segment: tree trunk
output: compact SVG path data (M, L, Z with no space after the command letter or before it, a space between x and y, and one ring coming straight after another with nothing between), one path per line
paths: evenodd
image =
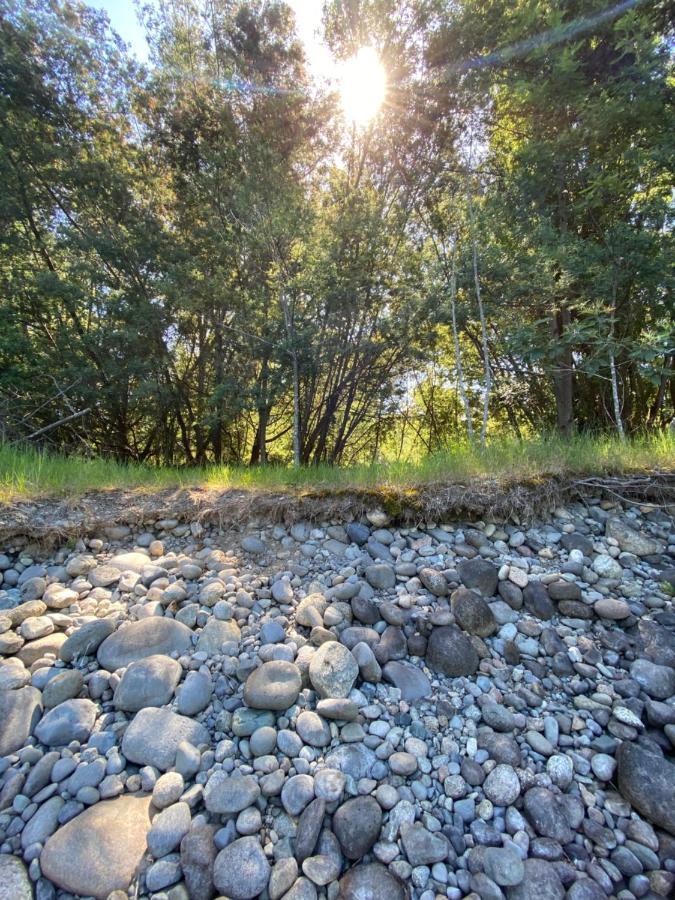
M484 309L482 302L480 281L478 267L478 255L473 201L470 183L469 171L467 167L467 179L466 179L470 234L472 249L472 258L474 283L481 327L482 351L485 375L483 413L480 442L482 447L485 447L489 412L489 401L492 384L492 373L488 350L487 327Z
M556 406L557 427L562 436L567 439L571 438L574 431L573 386L573 362L571 348L564 348L557 350L555 366L553 372L553 383ZM566 329L570 322L570 311L564 308L554 313L551 320L551 334L555 342L559 342L563 339Z
M466 389L456 317L456 289L457 285L456 270L457 241L456 234L453 238L451 265L450 294L452 327L458 385L458 388L464 409L466 423L467 435L470 443L474 442L474 437L471 406Z

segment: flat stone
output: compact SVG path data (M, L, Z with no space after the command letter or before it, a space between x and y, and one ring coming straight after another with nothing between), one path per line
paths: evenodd
M65 662L71 662L73 659L94 654L102 642L115 631L115 624L113 620L105 618L95 620L85 624L72 633L65 641L59 651L60 658Z
M302 677L299 668L293 663L283 660L273 660L264 664L250 673L244 688L244 700L250 708L268 710L285 710L292 706L296 701L302 686Z
M183 624L175 620L158 616L151 616L121 627L102 642L98 649L97 658L101 667L111 672L128 665L134 661L156 655L182 654L192 646L192 632Z
M116 708L129 712L136 712L146 707L156 707L165 705L170 701L182 675L182 669L180 663L170 657L163 655L153 655L132 663L128 666L114 693L113 703Z
M390 683L400 690L402 699L409 703L431 696L431 683L425 674L421 669L406 662L390 661L383 666L383 674L384 680Z
M296 723L296 731L305 744L314 747L324 747L329 745L331 741L331 734L330 727L326 721L319 715L312 711L304 710L298 717Z
M35 728L40 718L42 711L42 703L40 691L31 686L25 686L15 690L0 690L0 757L11 755L23 747Z
M150 796L126 795L115 799L101 801L90 807L63 826L48 839L40 857L42 874L60 888L74 894L105 900L114 891L126 892L140 865L146 849L146 837L150 827Z
M64 746L73 741L84 743L88 740L94 725L99 710L95 703L87 699L69 699L58 705L45 714L35 729L35 735L39 741L49 746Z
M43 691L42 699L44 706L48 709L53 708L65 701L77 697L84 685L84 679L82 673L77 669L65 669L49 680Z
M298 821L295 843L295 855L300 865L307 858L311 856L316 846L323 822L325 811L325 801L321 799L315 799L309 803L301 815Z
M396 578L394 568L386 563L377 563L372 565L367 566L364 573L367 582L375 589L384 591L394 589L396 582Z
M217 890L233 900L251 900L265 891L270 877L270 866L257 838L253 837L243 837L230 844L221 851L216 858L213 873L214 884Z
M128 760L139 765L151 765L165 772L175 764L177 746L184 740L195 746L202 744L211 745L210 733L203 725L191 719L160 708L149 707L138 712L124 734L122 742L122 752Z
M318 648L311 659L309 667L309 677L312 684L321 698L347 698L359 673L359 667L352 653L342 644L335 641L328 641Z
M26 824L21 834L21 845L24 850L34 844L42 844L57 830L59 814L65 802L60 796L52 796L45 802L41 804L35 813Z
M190 829L191 819L190 807L184 802L177 802L162 810L153 818L151 828L147 835L147 843L149 852L157 859L165 856L176 848Z
M178 712L183 715L193 716L204 710L211 703L212 693L212 684L210 676L202 671L190 671L178 692Z
M479 660L478 655L473 645L467 636L455 626L441 626L433 629L429 638L427 646L426 660L430 667L437 671L450 677L468 676L474 674L478 668Z
M111 565L100 565L90 570L87 576L87 580L95 587L107 587L119 581L121 572L119 568Z
M249 775L242 776L238 774L228 775L222 771L217 771L209 778L204 791L204 801L207 809L211 812L223 815L233 815L253 805L260 795L260 788L255 778Z
M639 556L649 556L661 552L663 545L626 524L622 519L615 517L608 519L605 525L605 536L615 539L622 551Z
M372 769L377 760L374 753L362 743L340 745L326 756L325 763L328 768L337 769L357 780L370 777Z
M429 832L420 822L414 823L403 822L400 827L400 836L407 859L412 866L430 865L446 860L450 849L447 839L439 833Z
M483 598L490 598L496 593L498 582L498 569L494 564L486 560L476 558L462 560L458 565L458 571L462 584L467 588L477 590Z
M121 572L128 571L134 572L140 574L143 568L151 563L151 558L144 553L134 552L125 552L116 555L110 559L107 565Z
M668 666L658 665L646 659L638 659L633 662L630 669L631 676L650 697L657 700L666 700L675 694L675 669Z
M550 838L563 845L572 842L573 834L565 814L565 809L554 793L543 787L532 787L524 795L524 813L539 836Z
M675 766L663 757L649 751L634 743L624 741L619 745L616 754L618 787L622 795L640 813L651 822L675 835Z
M550 620L555 615L556 610L545 585L537 581L530 581L527 586L523 589L523 603L526 609L533 615L542 620Z
M485 874L497 884L503 887L516 886L522 882L525 874L523 861L517 851L511 847L486 847L483 858Z
M0 854L0 900L32 900L33 896L32 884L26 868L22 861L15 856L7 854Z
M213 618L211 618L203 629L199 636L197 643L197 650L205 652L211 657L220 653L222 645L231 642L238 643L241 637L241 633L238 625L234 621L230 620L224 621Z
M58 658L61 646L66 642L66 636L60 632L55 632L44 637L31 641L23 646L16 654L26 667L30 668L37 660L42 658L47 654L52 654Z
M448 583L443 573L429 567L424 567L418 573L418 577L423 585L429 592L438 597L442 597L447 595L449 591Z
M215 826L209 825L199 825L192 828L181 842L180 851L181 868L184 876L190 900L211 900L214 894L213 871L216 855L216 849L214 841Z

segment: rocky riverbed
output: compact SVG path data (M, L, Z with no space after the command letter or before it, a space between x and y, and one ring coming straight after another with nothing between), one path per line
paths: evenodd
M675 528L667 510L594 501L557 510L546 521L530 523L441 523L400 530L378 509L359 522L250 527L231 532L165 519L137 531L118 526L44 556L24 540L0 549L0 900L65 897L266 900L388 900L452 898L535 900L670 897L675 889Z

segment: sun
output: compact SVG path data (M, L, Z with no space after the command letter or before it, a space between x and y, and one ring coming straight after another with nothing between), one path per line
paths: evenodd
M386 74L378 55L372 47L362 47L356 54L344 63L340 79L340 95L344 114L347 120L360 127L366 126L380 109L386 93Z

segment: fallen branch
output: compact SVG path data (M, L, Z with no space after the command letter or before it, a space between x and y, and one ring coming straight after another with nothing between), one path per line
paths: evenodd
M91 411L90 407L74 413L48 425L34 432L26 437L25 440L31 440L48 432L59 426L70 422L85 415Z

